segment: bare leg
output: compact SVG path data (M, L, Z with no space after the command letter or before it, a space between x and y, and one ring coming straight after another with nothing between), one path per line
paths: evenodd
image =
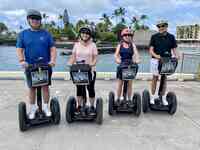
M132 80L128 81L128 100L131 100L132 92Z
M153 75L153 77L151 85L151 94L154 95L155 95L157 85L158 77L158 76Z
M117 98L120 98L122 94L122 89L123 81L118 79L117 82Z
M77 106L82 106L82 102L83 100L82 101L83 97L81 96L77 96Z
M90 102L90 106L94 106L95 98L96 97L91 97L89 98Z
M164 96L166 92L167 84L167 77L165 76L163 80L165 80L163 82L163 86L162 91L160 91L161 96Z
M45 104L48 104L50 98L49 87L50 86L44 86L42 87L43 95L43 99Z
M30 104L35 104L36 94L36 88L29 88L29 96Z

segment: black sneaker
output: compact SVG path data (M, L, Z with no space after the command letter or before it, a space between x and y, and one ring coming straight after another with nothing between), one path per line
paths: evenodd
M121 105L120 99L117 99L116 101L116 105L119 106Z

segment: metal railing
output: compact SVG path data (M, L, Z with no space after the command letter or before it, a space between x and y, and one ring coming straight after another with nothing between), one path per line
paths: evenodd
M181 60L178 62L180 62L178 68L177 67L177 72L181 73L190 74L196 74L198 73L198 69L200 64L200 53L190 53L186 52L188 53L182 53Z

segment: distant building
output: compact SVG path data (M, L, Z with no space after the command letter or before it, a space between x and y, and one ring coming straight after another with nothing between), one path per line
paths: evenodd
M136 45L143 46L148 46L150 42L151 36L156 33L157 33L157 31L151 30L137 30L136 32L135 30L134 37L134 42Z
M196 24L195 25L191 25L177 26L176 29L176 38L180 40L184 39L187 40L191 40L189 39L196 40L200 40L200 25Z

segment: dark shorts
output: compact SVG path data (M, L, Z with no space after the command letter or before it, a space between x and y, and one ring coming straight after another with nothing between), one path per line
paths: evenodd
M27 85L29 88L32 88L31 77L31 71L28 69L26 69L24 73L25 73L25 74ZM51 85L52 69L53 68L49 67L48 71L49 75L48 73L49 77L48 80L49 78L48 85L48 86Z
M119 79L122 80L122 70L120 66L117 66L116 76L118 80Z
M87 89L89 94L89 97L93 98L94 96L95 98L95 84L96 76L96 72L93 72L92 80L91 80L89 85L87 85ZM84 90L86 90L85 85L77 85L77 96L84 96L83 93L87 91Z

